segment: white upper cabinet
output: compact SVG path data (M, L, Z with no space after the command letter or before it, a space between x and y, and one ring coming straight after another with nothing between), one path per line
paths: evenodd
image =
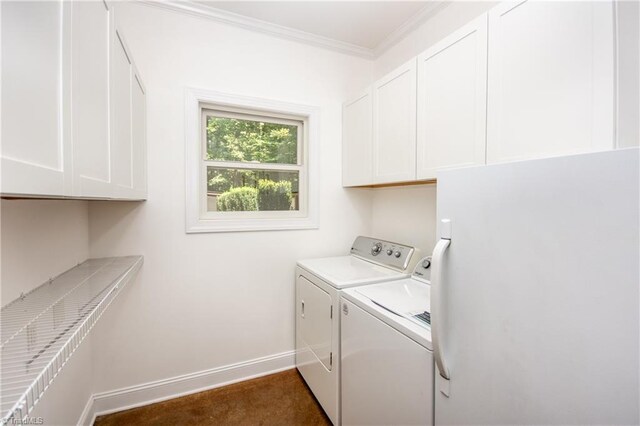
M112 197L109 127L110 120L109 105L109 73L110 39L112 31L112 19L106 3L99 1L73 2L73 96L72 107L73 115L74 195L90 197Z
M373 87L373 183L389 183L416 180L416 59L414 58L375 83Z
M146 134L144 88L128 51L115 30L113 4L101 1L81 2L2 2L2 157L1 194L37 197L57 197L142 199L146 198Z
M614 148L615 95L614 16L612 2L568 2L529 1L517 3L506 2L489 11L489 66L487 150L487 162L491 163Z
M487 15L484 14L418 56L417 142L417 179L436 179L436 171L441 169L485 164L487 73Z
M343 186L350 186L369 185L373 183L372 166L372 130L373 102L371 88L357 97L345 103L343 107L343 171L342 180Z
M118 29L113 35L112 47L111 68L111 172L113 181L115 185L115 195L119 198L124 197L133 190L132 155L132 86L133 80L132 65Z
M71 4L66 2L53 1L49 2L1 2L2 74L2 172L1 191L7 194L69 195L71 190L70 160L66 154L69 150L71 140L68 110L70 106L69 56Z
M146 140L146 106L145 89L138 73L134 66L132 82L132 173L133 196L137 198L145 198L147 193Z
M146 121L145 90L121 32L116 23L116 27L112 41L111 64L111 174L114 185L114 197L126 199L144 199L146 195Z
M502 3L447 37L373 85L372 158L372 184L383 184L435 179L437 170L618 148L618 136L622 146L638 143L617 135L618 107L627 111L634 109L617 98L618 55L627 63L638 56L634 43L618 44L616 33L619 24L622 40L629 29L624 30L613 1L563 2L529 0ZM369 102L366 94L344 105L343 185L348 186L368 185L366 164L357 161L360 155L364 162L368 155L368 135L363 117ZM633 86L638 77L629 75L620 76L620 87Z

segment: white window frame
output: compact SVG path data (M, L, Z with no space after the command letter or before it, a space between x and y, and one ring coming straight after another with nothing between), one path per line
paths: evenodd
M318 228L318 160L317 149L319 144L318 131L319 111L316 107L217 92L199 89L187 88L185 94L186 168L186 233L312 229ZM206 136L204 122L206 115L227 116L231 118L250 119L263 120L288 124L295 124L299 126L298 138L297 164L260 163L205 160ZM207 212L207 187L206 174L208 166L224 168L240 169L286 171L299 171L299 211L215 212Z

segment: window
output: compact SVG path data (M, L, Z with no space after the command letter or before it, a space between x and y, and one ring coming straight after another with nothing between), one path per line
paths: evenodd
M202 111L202 128L204 171L206 178L206 211L213 218L228 216L234 212L270 211L287 212L298 212L305 207L304 178L305 173L303 157L304 121L265 115L261 116L232 112L204 107ZM303 183L301 192L301 178Z
M187 91L187 228L187 232L216 232L250 230L302 229L317 227L315 195L314 160L316 113L314 108L265 100L198 91Z

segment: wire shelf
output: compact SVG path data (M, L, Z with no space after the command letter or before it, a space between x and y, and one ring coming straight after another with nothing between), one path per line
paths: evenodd
M143 263L142 255L94 259L90 259L38 287L3 307L0 312L0 342L1 354L0 377L0 408L2 415L2 425L11 422L20 423L28 416L51 383L115 297L137 272Z

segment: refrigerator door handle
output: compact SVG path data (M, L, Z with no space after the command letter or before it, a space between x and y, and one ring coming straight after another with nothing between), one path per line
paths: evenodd
M450 221L445 218L442 222L442 236L435 247L432 256L431 287L430 291L431 295L431 328L435 361L440 374L446 380L450 380L450 373L444 358L440 326L441 328L441 311L442 260L445 253L451 242L451 238Z

